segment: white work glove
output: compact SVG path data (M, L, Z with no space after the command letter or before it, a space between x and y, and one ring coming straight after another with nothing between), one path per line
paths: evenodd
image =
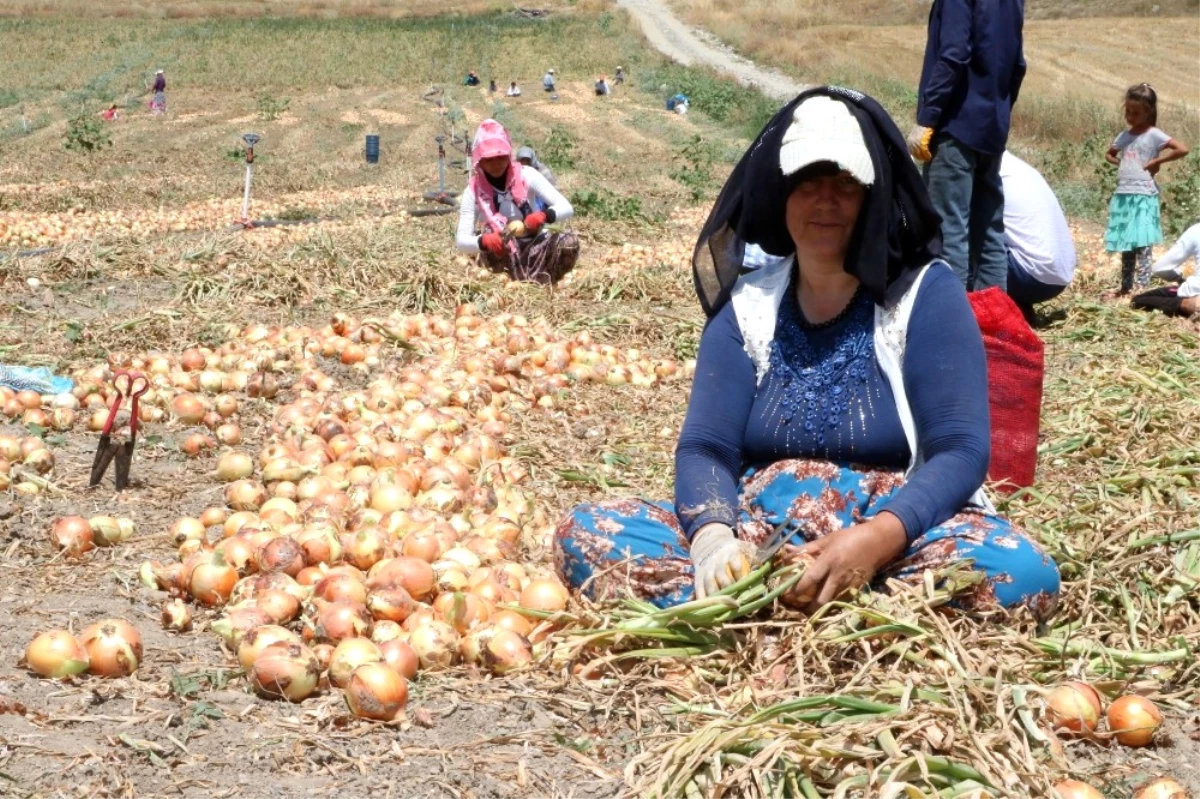
M694 569L695 594L701 599L734 583L750 573L757 550L753 544L738 539L730 526L718 523L709 523L699 530L692 539L690 553Z
M930 128L917 124L910 130L906 140L909 153L919 163L928 163L932 158L929 147L934 131Z

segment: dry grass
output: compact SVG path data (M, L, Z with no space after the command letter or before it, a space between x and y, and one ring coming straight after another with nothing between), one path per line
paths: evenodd
M158 2L89 2L85 0L1 0L0 16L147 19L195 19L273 17L320 18L369 18L395 19L453 14L473 15L511 8L511 4L500 0L441 0L435 3L387 0L162 0ZM561 0L548 0L537 4L539 8L557 9L569 5Z

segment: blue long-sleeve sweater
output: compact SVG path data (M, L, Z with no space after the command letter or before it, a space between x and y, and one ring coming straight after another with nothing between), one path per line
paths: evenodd
M1026 70L1023 48L1024 0L934 0L929 17L928 36L919 88L917 123L947 133L977 151L998 155L1004 151L1010 128L1011 109L1016 102Z
M738 480L747 468L796 457L903 470L910 462L910 453L890 386L877 361L873 345L874 305L861 290L846 313L830 325L813 328L805 324L791 285L780 308L769 368L760 386L730 302L710 320L702 336L689 408L676 450L676 510L688 537L706 523L737 524ZM925 461L885 507L902 521L909 541L961 511L986 476L990 453L986 365L980 332L960 281L947 266L932 266L920 285L908 329L903 373L905 390L913 415L917 438Z

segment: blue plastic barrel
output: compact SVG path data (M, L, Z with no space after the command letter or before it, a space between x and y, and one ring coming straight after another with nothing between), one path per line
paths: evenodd
M367 164L377 164L379 160L380 148L380 139L379 135L372 134L366 136L365 145L365 155Z

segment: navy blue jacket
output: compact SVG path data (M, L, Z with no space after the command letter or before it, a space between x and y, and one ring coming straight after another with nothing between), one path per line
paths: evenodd
M934 0L928 22L928 37L919 89L917 123L948 134L976 151L999 155L1004 151L1009 133L1011 110L1016 101L1026 70L1022 39L1024 0Z

